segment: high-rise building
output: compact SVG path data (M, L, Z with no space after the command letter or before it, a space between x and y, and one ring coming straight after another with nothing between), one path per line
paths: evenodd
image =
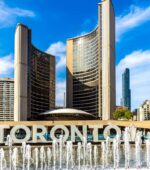
M138 110L138 120L142 121L145 120L150 120L150 100L145 100Z
M131 97L130 82L130 70L127 68L126 68L122 75L122 94L121 105L127 107L128 107L129 111L131 108Z
M13 121L14 119L14 79L10 78L0 78L0 121Z
M15 93L14 106L14 111L15 121L20 121L30 119L36 119L39 113L45 112L46 111L55 107L55 57L51 55L41 51L34 46L31 41L32 37L31 30L27 27L21 24L19 24L16 29L15 38L15 88L14 95Z
M67 40L67 89L66 87L67 95L67 107L79 109L93 114L103 120L107 120L112 118L112 113L115 109L116 96L115 81L115 15L113 5L111 0L103 0L98 6L98 26L91 32L85 35L73 38Z

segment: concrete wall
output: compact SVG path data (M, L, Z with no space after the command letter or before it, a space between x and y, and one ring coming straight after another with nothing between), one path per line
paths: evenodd
M78 125L76 126L85 125L104 125L106 126L112 124L112 125L116 125L122 127L134 126L138 128L149 129L150 127L150 121L121 121L107 120L103 121L99 120L83 120L85 121L77 120L73 120L69 121L26 121L16 122L12 121L14 122L9 121L4 122L0 122L0 125L3 126L5 125L10 126L23 125L28 126L39 125L48 126L63 125L67 126L68 125Z
M15 80L14 87L14 120L17 121L23 121L27 120L27 112L28 114L27 105L27 82L28 62L28 30L25 26L21 25L18 25L16 30L15 37L15 73L14 82Z
M106 0L102 2L102 88L103 112L102 110L103 115L102 116L103 120L108 120L112 118L112 113L115 109L116 101L115 93L116 95L115 82L115 17L113 7L111 1L112 0Z

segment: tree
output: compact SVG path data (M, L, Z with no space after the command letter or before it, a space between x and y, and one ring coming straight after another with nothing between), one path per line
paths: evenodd
M125 117L128 121L129 120L133 117L133 113L128 110L125 112Z
M133 114L127 109L121 109L117 110L116 108L116 110L113 114L114 119L118 120L119 119L125 119L130 120L133 116Z

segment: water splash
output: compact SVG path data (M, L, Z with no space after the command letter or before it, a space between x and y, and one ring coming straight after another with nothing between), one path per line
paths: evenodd
M78 142L77 152L78 164L78 169L80 170L81 166L81 151L82 147L81 142Z
M97 145L94 145L94 167L96 170L97 164L98 151Z
M10 136L7 137L6 143L8 146L7 152L2 148L0 148L0 170L10 169L13 170L39 170L62 169L60 170L68 169L66 170L75 169L81 170L106 169L113 169L111 168L117 169L124 167L129 170L131 167L139 169L143 168L143 163L144 165L146 161L147 168L150 169L150 138L146 142L146 158L144 163L142 162L141 149L142 149L141 144L142 143L141 138L141 132L139 131L136 132L135 155L134 166L131 162L133 158L131 158L131 150L132 148L130 142L131 139L130 134L130 128L126 128L124 134L123 141L120 141L120 137L116 136L113 140L113 146L112 143L112 138L110 141L109 137L104 141L100 144L96 145L92 145L92 143L88 143L85 137L82 143L80 142L75 145L70 141L66 141L66 145L63 140L63 135L57 142L53 140L52 146L47 147L47 146L32 148L31 145L26 145L26 143L22 143L22 147L13 147L13 142ZM122 157L119 157L122 153L125 158L124 165L121 164ZM121 151L123 145L124 147L123 154ZM5 162L7 158L7 163ZM150 134L147 135L150 136ZM120 142L125 142L123 143Z
M41 166L41 170L43 170L46 165L46 156L44 147L43 145L40 149L40 158ZM44 167L44 165L45 165L45 166Z
M27 145L26 148L25 157L27 161L27 170L30 170L31 160L32 156L31 158L31 145Z
M71 141L67 141L66 150L67 157L66 158L66 169L68 169L70 168L68 167L73 168L74 164L73 159L73 145Z
M150 139L147 139L146 142L146 160L147 168L150 169Z
M119 167L119 163L120 159L119 154L120 156L120 138L121 137L117 136L116 137L113 141L113 153L114 165L114 169L120 168Z
M14 148L12 154L12 162L14 170L17 170L18 158L18 148Z
M130 166L130 148L129 135L129 128L127 127L125 128L124 137L124 146L125 160L125 167L127 170Z
M23 141L21 149L22 153L22 159L23 165L22 169L25 170L25 166L26 154L26 143L24 142Z
M8 135L6 141L5 145L8 145L9 149L9 170L12 170L12 149L13 141L10 135Z
M0 170L3 170L6 166L6 162L4 149L2 147L0 150Z
M50 148L48 146L47 151L47 160L48 164L47 162L47 168L50 169L51 163L52 155L51 151L52 152Z
M35 169L38 170L39 160L39 152L38 148L35 148L34 151L34 159L35 165Z
M83 166L85 169L86 163L86 151L87 141L85 137L83 139L83 145L82 143L83 151Z
M56 141L54 140L52 144L53 156L53 169L55 170L56 169L56 165L57 155L57 146L58 146Z
M135 144L135 148L136 162L136 166L137 170L139 168L141 168L141 146L142 142L141 139L142 133L139 131L137 134Z
M63 143L63 135L60 135L59 144L59 168L62 169L62 157Z

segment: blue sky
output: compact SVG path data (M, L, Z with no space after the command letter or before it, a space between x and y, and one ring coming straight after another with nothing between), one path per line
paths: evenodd
M101 0L75 0L77 1L69 0L58 1L50 0L11 0L0 0L0 77L13 77L14 64L14 34L17 23L23 23L32 29L32 42L40 49L55 55L57 63L56 67L57 75L57 85L56 89L57 95L56 97L58 106L63 104L63 94L65 90L65 67L66 39L72 37L86 33L96 27L97 23L98 10L97 5ZM117 95L117 104L120 104L121 92L121 73L125 67L129 67L131 70L131 79L132 101L132 109L137 107L146 99L150 99L150 26L150 0L113 0L116 16L116 73Z

